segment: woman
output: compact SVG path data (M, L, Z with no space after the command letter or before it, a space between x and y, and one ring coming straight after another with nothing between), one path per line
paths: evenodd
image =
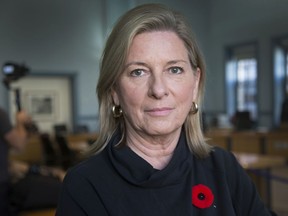
M244 215L259 216L269 215L250 180L231 154L217 148L214 149L205 142L201 129L200 118L200 110L204 88L205 69L202 57L188 25L180 14L174 12L162 5L156 4L147 4L135 8L129 11L119 20L108 39L103 55L97 90L100 107L100 135L91 150L92 156L69 171L65 178L63 188L56 215L78 215L144 216L177 215L181 216L194 215L219 215L223 216Z

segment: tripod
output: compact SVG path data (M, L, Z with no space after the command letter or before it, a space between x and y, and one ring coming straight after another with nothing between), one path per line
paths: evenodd
M21 90L18 88L14 88L16 89L12 89L14 90L15 98L16 107L18 112L20 112L22 110L21 97ZM30 122L29 122L24 125L26 130L27 130L27 132L31 134L31 133L34 134L39 132L38 129L37 125L32 121Z

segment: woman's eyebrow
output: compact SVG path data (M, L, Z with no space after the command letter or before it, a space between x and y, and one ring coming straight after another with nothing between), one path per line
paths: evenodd
M167 62L167 65L171 65L179 63L183 63L187 64L187 61L179 59L180 60L172 60Z
M130 62L125 65L124 68L126 68L132 65L147 66L149 65L143 62L137 61L132 61L134 62ZM178 63L188 63L187 61L179 59L180 60L176 59L178 60L172 60L167 62L167 65L170 65Z
M146 63L137 61L132 61L134 62L130 62L125 65L124 64L124 69L125 69L132 65L142 66L146 66L147 68L148 65Z

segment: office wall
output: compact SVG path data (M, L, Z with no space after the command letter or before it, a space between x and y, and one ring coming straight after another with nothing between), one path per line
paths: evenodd
M75 88L75 95L71 95L76 101L75 113L74 120L76 124L88 124L91 130L97 130L98 112L98 107L95 90L98 76L99 61L105 40L113 25L120 15L129 9L138 4L146 2L144 1L121 0L121 2L114 0L87 0L83 1L73 0L54 0L40 1L36 0L12 1L0 0L0 65L9 60L24 63L31 69L31 74L61 74L76 75ZM176 1L161 1L176 7L178 9L186 10L187 14L192 17L201 17L196 20L203 20L199 10L195 13L191 13L189 6L189 1L183 1L181 5ZM7 90L1 84L0 89L0 106L10 110ZM205 25L197 25L204 36ZM198 9L201 9L201 4L198 4ZM1 73L0 77L1 81L3 77Z
M98 108L95 91L95 87L98 75L98 64L103 45L105 27L102 23L105 18L103 13L104 1L98 1L88 0L84 1L70 0L63 0L41 1L34 0L16 1L7 1L1 0L0 3L0 62L1 64L8 60L12 60L20 63L24 62L31 68L31 73L36 74L40 73L47 74L76 74L75 93L72 97L77 98L75 120L81 122L90 119L97 120L97 112ZM8 109L7 91L1 85L0 90L0 105ZM96 124L91 121L87 121L95 128Z
M25 62L31 69L31 73L56 74L76 74L74 97L76 106L74 119L75 123L88 124L91 130L97 130L98 112L98 107L95 90L98 76L99 59L107 36L116 20L122 13L136 5L148 2L157 2L164 3L184 13L190 22L205 56L208 68L208 76L204 110L211 116L215 114L225 112L224 65L224 46L231 45L253 40L259 43L260 70L259 77L259 98L261 117L261 124L270 126L272 120L273 88L271 81L272 74L271 38L288 32L287 28L288 16L287 10L288 6L288 0L255 0L251 1L235 0L231 1L227 0L160 0L156 1L144 0L87 0L83 1L73 0L34 0L16 1L0 0L0 65L7 60L13 60L19 62ZM0 84L0 106L9 109L7 90ZM4 78L1 73L0 79Z

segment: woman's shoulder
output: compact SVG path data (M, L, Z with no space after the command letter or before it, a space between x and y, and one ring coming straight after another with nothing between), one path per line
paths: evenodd
M222 179L223 182L227 182L224 184L228 184L230 188L235 188L236 186L236 180L238 181L241 179L246 181L245 173L244 170L239 163L233 153L224 149L217 147L213 147L212 151L210 153L206 158L202 159L196 161L196 166L200 172L205 172L207 175L212 173L212 176L217 176Z
M101 175L101 173L105 170L109 169L109 164L107 161L107 159L104 152L102 152L96 155L93 155L88 158L83 160L79 163L72 167L68 169L67 174L67 175L69 178L73 178L73 176L77 176L77 177L81 176L84 178L92 178L90 177Z
M220 147L214 146L211 151L210 156L219 160L229 160L233 158L235 158L233 153L232 152L227 150Z
M233 153L222 148L218 147L213 147L209 155L210 156L208 156L202 160L202 162L211 168L225 172L226 172L239 166L238 162L236 158Z

